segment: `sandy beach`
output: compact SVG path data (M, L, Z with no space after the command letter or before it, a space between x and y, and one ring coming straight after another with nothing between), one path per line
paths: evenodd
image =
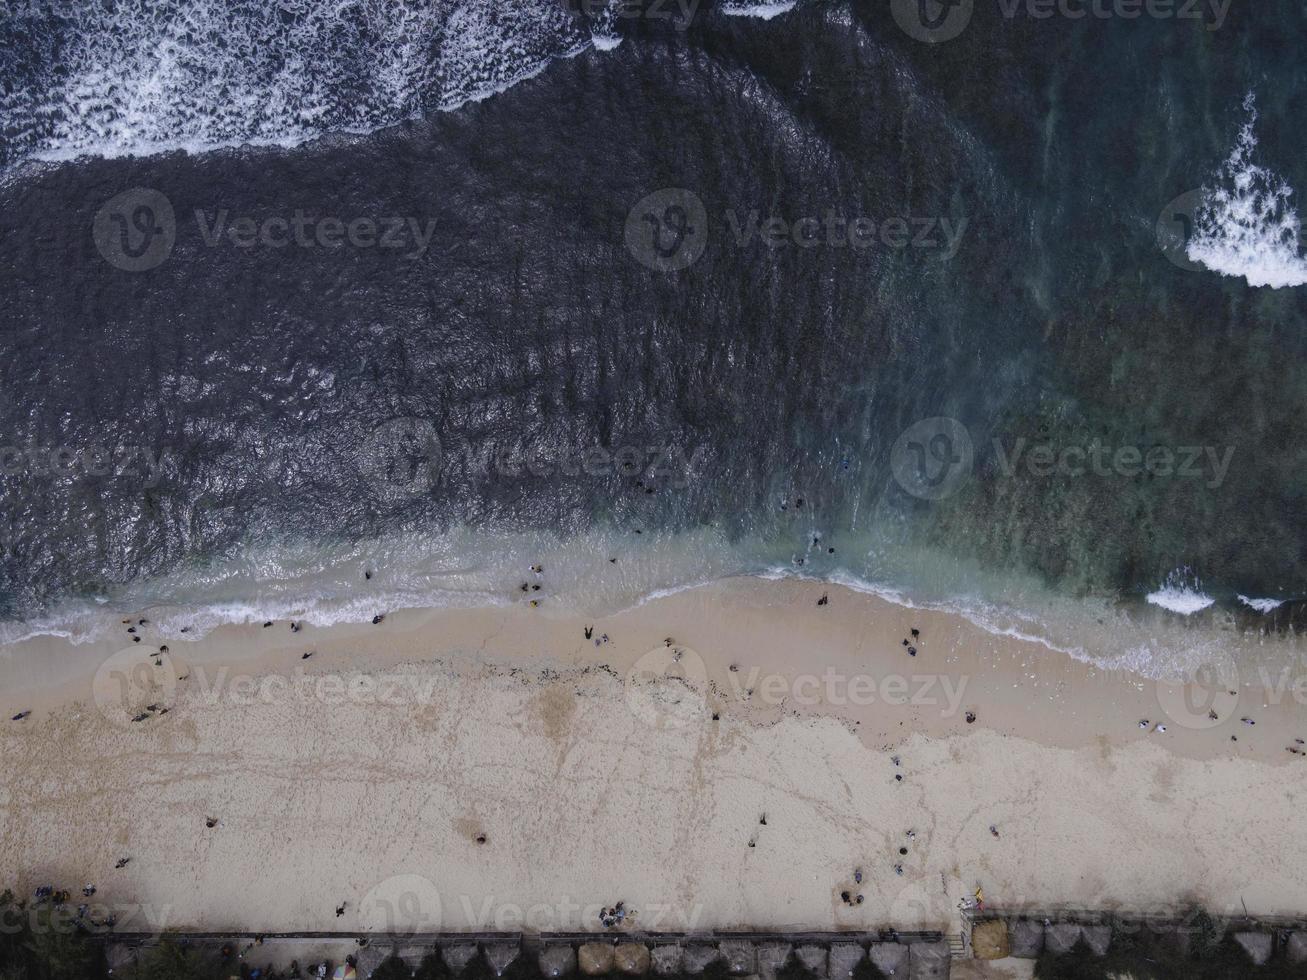
M287 622L228 627L162 652L147 623L121 642L70 646L48 638L4 651L0 856L19 894L44 883L91 884L122 930L599 930L597 908L621 900L637 911L628 928L957 928L958 902L980 888L991 906L1161 911L1196 902L1218 911L1291 912L1307 907L1307 855L1294 830L1302 800L1303 685L1234 677L1217 689L1185 688L1095 669L1039 645L990 634L963 620L816 583L735 579L668 596L593 622L525 602L504 609L398 611L378 623L292 631Z

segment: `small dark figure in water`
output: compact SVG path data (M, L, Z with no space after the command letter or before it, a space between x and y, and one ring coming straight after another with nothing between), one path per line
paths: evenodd
M262 625L265 629L273 626L273 621L265 621Z
M376 614L372 619L372 624L377 625L381 623L384 618L384 614Z
M365 570L364 574L365 580L370 580L372 576L372 572L369 570Z
M767 826L767 821L766 816L764 813L760 818L760 825Z
M159 652L162 654L167 654L169 651L169 647L166 645L161 645Z
M190 632L191 627L187 626L186 627L182 627L180 630L181 633L186 633Z
M127 631L130 634L135 634L137 631L135 627L129 627Z
M529 583L523 582L520 586L520 591L525 593L529 591Z
M476 836L476 843L484 845L487 841L487 835L483 833Z
M290 624L290 628L292 633L296 633L300 631L301 625L293 621Z
M138 636L133 636L133 642L137 643L141 642L141 638Z

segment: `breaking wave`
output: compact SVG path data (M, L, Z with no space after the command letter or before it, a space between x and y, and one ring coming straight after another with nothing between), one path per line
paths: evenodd
M1219 171L1216 186L1205 189L1203 202L1195 214L1194 233L1187 246L1188 258L1224 276L1243 276L1252 287L1268 286L1276 289L1307 284L1307 262L1300 245L1301 221L1291 202L1294 191L1285 180L1253 160L1258 143L1255 132L1257 116L1253 94L1248 95L1243 105L1249 116L1240 132L1234 149Z

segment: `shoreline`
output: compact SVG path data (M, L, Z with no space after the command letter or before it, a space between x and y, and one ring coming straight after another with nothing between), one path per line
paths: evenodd
M391 890L425 897L445 928L492 928L528 908L544 908L542 928L589 928L579 909L626 898L650 928L945 928L978 885L992 904L1163 909L1189 902L1267 914L1307 909L1307 879L1292 829L1298 800L1281 767L1307 761L1286 750L1307 733L1300 701L1245 679L1234 698L1219 691L1186 701L1184 689L1094 667L1035 644L993 635L964 620L813 581L733 579L660 598L592 622L541 608L398 611L375 626L227 626L159 656L151 643L73 647L71 658L25 651L0 663L0 708L32 716L0 727L0 749L12 763L0 780L0 850L20 895L48 880L94 882L107 900L167 909L168 927L278 931L347 927L371 932ZM844 903L840 892L861 890L863 904Z

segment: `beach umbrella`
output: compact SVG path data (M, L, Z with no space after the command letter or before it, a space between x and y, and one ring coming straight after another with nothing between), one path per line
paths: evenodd
M336 967L333 976L333 980L357 980L357 973L354 966L346 964Z

